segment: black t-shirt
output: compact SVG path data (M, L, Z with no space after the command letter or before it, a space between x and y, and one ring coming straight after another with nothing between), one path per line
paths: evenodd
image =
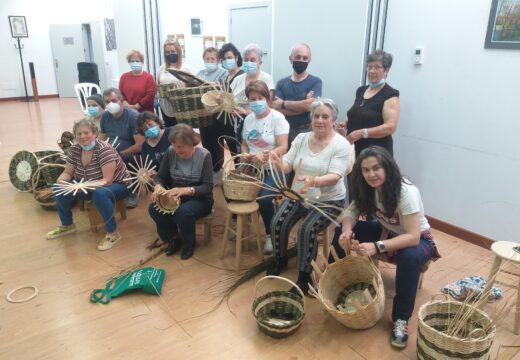
M364 99L363 95L368 87L368 85L362 86L357 89L356 94L355 101L352 107L347 112L348 121L347 126L347 135L355 130L380 126L384 123L382 112L385 101L393 97L399 97L399 91L386 84L379 92L369 99ZM388 150L393 156L393 144L392 135L386 137L377 139L372 138L366 139L362 138L355 142L356 157L364 149L370 146L375 145L381 146Z

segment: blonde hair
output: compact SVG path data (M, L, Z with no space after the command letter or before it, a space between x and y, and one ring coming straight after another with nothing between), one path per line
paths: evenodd
M97 135L98 133L98 128L96 124L93 120L85 118L84 118L75 122L73 126L73 133L75 137L79 127L85 126L86 127L93 133Z
M176 68L180 69L182 67L183 57L183 53L182 48L176 39L169 38L167 39L166 39L163 45L163 57L166 67L167 68L172 65ZM178 56L178 59L176 63L171 63L169 62L165 53L166 52L165 47L172 45L173 45L175 49Z
M142 63L143 61L144 63L144 55L138 50L132 50L127 54L126 58L127 62L130 62L130 59L135 55L137 55Z

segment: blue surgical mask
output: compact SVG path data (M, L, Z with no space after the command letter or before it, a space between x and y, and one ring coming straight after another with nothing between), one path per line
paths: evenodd
M368 82L369 86L372 87L377 87L383 85L385 82L385 78L383 78L377 82L373 83L369 81Z
M205 68L207 72L212 72L216 70L217 68L217 64L213 63L204 63Z
M81 145L80 143L81 148L86 151L89 151L93 149L96 143L96 142L95 138L90 144L86 145Z
M142 70L143 66L144 65L140 62L130 62L130 67L133 72L140 72Z
M266 111L267 107L267 105L266 100L258 100L254 101L250 101L249 104L252 111L257 115L259 115Z
M149 128L144 133L146 138L156 138L159 136L160 130L158 126L154 126Z
M226 59L223 61L223 65L225 69L230 70L234 69L236 66L236 60L234 59Z
M242 66L242 70L247 74L252 74L256 73L257 69L257 65L256 62L245 61Z
M100 111L99 107L95 106L88 106L87 110L87 114L92 117L97 117L99 115Z

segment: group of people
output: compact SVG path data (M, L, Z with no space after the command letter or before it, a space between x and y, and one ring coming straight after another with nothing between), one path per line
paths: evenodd
M174 214L160 212L151 204L148 211L156 225L159 243L168 243L166 254L171 255L181 250L181 259L191 258L195 248L195 220L211 213L213 205L212 189L221 176L224 151L217 140L223 135L236 139L227 144L232 153L242 153L247 161L257 164L264 173L264 185L258 199L266 236L264 252L273 252L274 260L266 273L278 276L288 265L287 251L289 234L298 221L302 220L297 233L298 285L306 294L310 282L311 264L318 252L317 235L337 219L341 225L336 229L332 244L341 257L356 244L355 250L371 255L385 253L396 260L396 292L392 314L394 325L391 335L391 345L403 348L407 342L407 322L412 315L421 266L439 256L426 219L419 191L411 182L403 177L393 157L392 135L396 130L399 118L399 92L386 82L393 56L379 49L367 57L367 84L357 89L355 99L344 120L338 121L338 107L332 99L322 98L322 80L307 71L312 58L309 46L302 43L294 46L288 56L293 73L274 84L272 77L261 69L263 51L255 44L248 45L241 54L232 43L224 44L220 50L209 48L203 52L204 68L196 75L208 82L226 82L235 99L237 112L245 119L232 123L216 116L211 126L199 129L200 135L188 125L176 123L175 113L169 99L158 97L160 115L153 112L157 86L171 83L180 88L185 84L166 70L171 67L187 72L192 72L184 63L181 48L177 42L169 39L163 44L164 62L155 78L143 69L144 57L139 51L131 51L127 58L131 71L121 77L119 89L110 88L87 99L88 118L74 124L75 143L68 155L66 167L58 182L81 178L102 181L103 185L86 194L55 195L61 224L46 235L48 239L75 232L71 209L73 197L91 199L105 221L107 233L97 249L107 250L121 239L114 220L114 203L129 195L127 166L137 154L150 158L158 170L149 173L154 182L152 202L163 196L178 198L181 204ZM299 196L284 199L277 207L273 201L277 178L282 171L292 182L292 190ZM343 179L349 178L348 191Z

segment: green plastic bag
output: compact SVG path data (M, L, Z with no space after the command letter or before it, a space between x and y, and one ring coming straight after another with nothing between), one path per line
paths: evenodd
M94 303L108 304L113 297L117 297L127 292L138 290L152 294L160 295L165 275L165 271L162 269L156 269L152 267L146 267L144 268L135 270L119 276L109 278L104 289L94 289L90 296L90 300Z

